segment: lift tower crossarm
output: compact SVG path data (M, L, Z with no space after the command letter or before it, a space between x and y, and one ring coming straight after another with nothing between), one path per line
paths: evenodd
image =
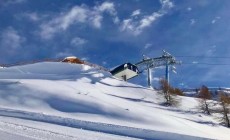
M163 50L163 55L160 57L152 58L148 58L144 57L141 61L135 64L137 66L140 68L142 67L142 70L140 72L141 74L144 70L148 70L148 86L151 87L152 87L151 84L152 75L151 74L151 69L154 68L162 66L166 66L166 75L165 77L168 82L169 82L169 65L181 64L181 62L180 61L176 61L175 57L174 57L169 53Z

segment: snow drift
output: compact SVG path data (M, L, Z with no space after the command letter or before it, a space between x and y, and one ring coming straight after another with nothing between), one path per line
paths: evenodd
M197 102L196 99L187 97L179 97L182 101L181 106L177 108L161 106L162 98L156 91L137 85L125 82L112 77L110 73L99 70L83 64L73 64L54 62L43 62L34 64L4 68L0 69L0 116L12 117L54 124L76 128L80 128L91 131L98 131L115 135L128 136L132 138L151 139L229 139L230 130L222 126L218 125L218 122L210 117L199 113L196 109Z

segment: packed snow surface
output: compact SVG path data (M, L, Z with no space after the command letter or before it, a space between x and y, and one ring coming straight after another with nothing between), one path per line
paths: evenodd
M158 139L172 139L176 140L181 139L230 139L230 129L219 125L217 121L211 117L200 113L197 109L197 99L188 97L177 97L181 101L181 105L177 107L166 107L162 105L163 99L161 95L155 91L144 87L119 80L113 77L109 73L84 65L73 64L54 62L39 63L21 66L17 66L0 69L0 137L4 139L16 139L20 140L41 139L85 139L89 140L98 139L149 139L153 140Z

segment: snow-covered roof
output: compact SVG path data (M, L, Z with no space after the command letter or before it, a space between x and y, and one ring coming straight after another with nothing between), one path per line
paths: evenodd
M77 57L75 56L67 56L69 57L65 57L65 59L77 59Z

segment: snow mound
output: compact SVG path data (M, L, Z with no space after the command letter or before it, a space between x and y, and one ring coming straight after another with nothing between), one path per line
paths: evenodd
M0 116L5 116L25 119L50 123L84 129L92 131L98 131L106 133L145 139L200 139L204 138L211 139L227 139L229 135L230 130L221 126L214 120L210 117L199 113L196 109L197 101L193 98L186 97L180 98L182 100L181 107L177 108L161 106L162 98L156 91L137 85L125 82L114 78L111 74L83 64L73 64L57 62L45 62L21 66L17 66L1 69L0 70Z

